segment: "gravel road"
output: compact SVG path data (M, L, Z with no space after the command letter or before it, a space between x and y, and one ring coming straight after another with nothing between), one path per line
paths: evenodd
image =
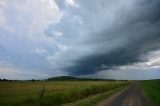
M146 99L138 83L139 82L136 82L134 83L127 88L119 92L107 99L103 101L99 104L97 105L100 106L150 106L148 101Z

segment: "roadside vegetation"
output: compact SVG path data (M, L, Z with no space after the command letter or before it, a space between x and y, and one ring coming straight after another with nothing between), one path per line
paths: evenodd
M151 80L147 81L141 81L141 85L144 91L145 95L148 99L150 102L152 106L160 106L160 80Z
M102 101L106 99L117 92L125 88L126 88L127 84L124 86L120 86L122 87L115 88L111 90L109 90L105 92L92 96L89 97L78 101L74 103L67 105L63 105L66 106L96 106Z
M94 101L98 101L106 97L105 94L109 95L105 93L113 91L112 94L117 89L124 86L128 85L131 82L125 81L33 81L35 82L29 81L16 81L18 82L13 81L9 81L5 82L6 81L0 81L0 106L61 106L62 104L75 103L80 100L96 95L100 95L100 94L104 93L104 95L102 95L94 99Z

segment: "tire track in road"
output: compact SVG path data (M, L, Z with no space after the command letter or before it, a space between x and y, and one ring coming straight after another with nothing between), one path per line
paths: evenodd
M126 89L117 93L106 100L102 102L99 104L97 105L100 106L150 106L148 101L146 99L141 89L139 84L137 83L139 82L135 82Z

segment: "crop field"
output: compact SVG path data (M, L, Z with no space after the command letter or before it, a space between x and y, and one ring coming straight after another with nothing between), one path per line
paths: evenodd
M151 80L149 81L141 81L141 84L143 89L146 96L150 102L152 106L160 106L160 80Z
M91 96L104 93L105 92L109 92L120 88L123 87L127 86L130 82L126 81L37 81L33 82L29 81L16 81L18 82L10 81L0 81L0 106L60 106L65 104L77 102L77 101L82 100Z

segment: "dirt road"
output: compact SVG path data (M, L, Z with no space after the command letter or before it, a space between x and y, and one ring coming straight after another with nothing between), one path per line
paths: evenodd
M104 101L97 105L100 106L150 106L143 94L143 93L138 83L136 81L135 83L131 85L126 89L122 91L119 92L111 97Z

